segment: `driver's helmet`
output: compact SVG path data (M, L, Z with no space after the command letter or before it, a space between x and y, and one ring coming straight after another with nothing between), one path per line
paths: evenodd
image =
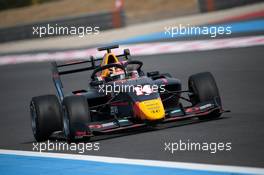
M99 80L100 79L104 79L110 77L116 79L124 79L125 77L125 73L122 69L114 67L107 69L101 72ZM104 57L103 61L102 62L102 66L105 65L113 63L118 64L122 64L118 59L113 53L107 53Z
M114 67L110 68L109 69L109 75L107 76L119 79L124 79L125 77L125 73L122 69ZM118 64L120 64L119 62Z

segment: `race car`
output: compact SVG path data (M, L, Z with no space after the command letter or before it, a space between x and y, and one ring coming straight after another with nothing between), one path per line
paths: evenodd
M204 72L189 76L188 84L188 90L182 90L182 85L179 79L173 77L167 73L160 73L156 71L146 73L142 70L143 62L138 60L132 60L129 49L125 49L123 54L117 55L110 50L120 47L117 45L110 46L98 48L98 51L107 51L102 58L97 58L91 57L86 60L71 62L60 64L56 62L52 62L52 75L57 95L46 95L33 97L30 103L31 122L34 137L38 142L48 140L53 133L61 132L69 142L81 139L88 139L94 136L104 134L148 126L154 127L160 124L196 117L201 120L208 119L215 119L221 116L221 114L229 111L223 110L220 95L214 78L212 74L208 72ZM75 90L66 94L63 89L62 82L60 76L79 72L83 71L91 71L89 87L82 89Z

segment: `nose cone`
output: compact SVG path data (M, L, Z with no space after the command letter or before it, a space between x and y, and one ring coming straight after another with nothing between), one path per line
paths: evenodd
M165 116L165 111L162 103L160 98L156 99L155 99L139 102L138 102L135 104L134 111L137 117L141 118L143 120L148 120L153 121L163 119Z

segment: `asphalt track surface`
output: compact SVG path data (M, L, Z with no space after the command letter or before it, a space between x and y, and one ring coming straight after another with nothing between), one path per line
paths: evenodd
M233 112L224 114L222 119L204 122L198 122L198 120L190 120L171 125L164 129L152 131L128 133L107 136L95 138L93 142L100 142L100 150L87 152L84 154L144 159L177 161L184 162L195 162L202 163L264 167L264 131L263 127L264 123L264 105L263 101L264 97L264 83L263 79L264 73L264 58L263 46L254 47L216 50L212 51L193 52L161 55L139 57L144 63L144 71L159 70L162 72L167 72L181 79L185 89L186 87L188 76L192 74L205 71L209 71L213 73L217 81L221 94L224 108L231 110ZM33 63L31 64L9 65L0 67L0 136L0 149L28 150L32 150L32 143L34 140L31 129L29 111L29 102L32 96L55 93L55 90L52 83L49 63ZM164 142L179 142L179 140L185 141L189 140L193 142L232 142L232 150L218 152L214 154L208 152L194 151L177 151L173 154L164 151ZM89 81L89 77L88 73L82 73L80 74L66 77L63 80L67 82L66 89L86 87Z

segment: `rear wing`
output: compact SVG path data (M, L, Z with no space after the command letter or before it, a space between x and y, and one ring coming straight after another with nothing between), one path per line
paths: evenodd
M52 73L52 77L53 81L55 87L61 103L64 97L63 86L60 76L63 75L76 73L80 72L93 70L99 67L101 65L96 62L104 60L102 59L104 58L94 58L92 55L89 60L76 61L72 61L65 64L57 64L57 62L55 61L51 62L52 67L51 69ZM123 54L117 55L116 56L116 57L121 58L125 58L125 60L128 60L128 55L129 57L130 53L128 49L125 49ZM90 65L88 66L84 66L80 68L75 68L64 70L62 69L64 68L73 66L78 65L83 65L86 63L90 63ZM103 48L98 48L101 50L110 49L107 47Z

